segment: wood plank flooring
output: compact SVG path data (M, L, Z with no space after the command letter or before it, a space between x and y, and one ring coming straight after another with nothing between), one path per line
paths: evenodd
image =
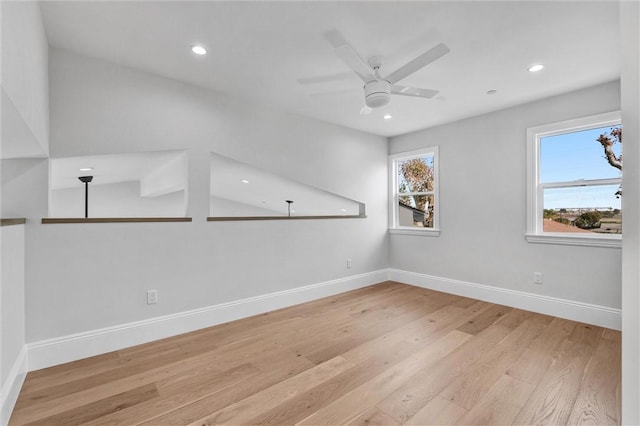
M387 282L335 296L107 354L28 373L9 425L183 425L244 424L312 425L549 424L620 424L621 334L616 331L392 282Z

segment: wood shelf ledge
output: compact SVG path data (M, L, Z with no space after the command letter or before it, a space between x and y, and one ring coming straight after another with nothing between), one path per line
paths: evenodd
M0 226L5 226L18 225L25 224L26 222L26 218L1 218L0 221Z
M207 217L207 221L217 222L220 221L245 221L268 220L298 220L321 219L362 219L368 217L365 215L329 215L325 216L257 216L235 217Z
M42 224L61 224L84 223L129 223L152 222L192 222L192 217L135 217L125 218L115 217L113 218L42 218Z

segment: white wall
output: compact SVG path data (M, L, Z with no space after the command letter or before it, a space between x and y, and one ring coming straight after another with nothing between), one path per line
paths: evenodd
M35 221L47 215L48 178L48 159L9 159L0 161L0 177L1 185L0 208L0 216L4 218L26 217Z
M592 88L520 106L393 138L390 142L390 152L395 153L438 145L440 156L440 237L394 235L390 236L390 262L392 268L440 277L614 308L621 307L621 249L565 246L529 243L525 240L526 220L526 128L543 124L620 109L620 89L618 81ZM540 286L532 283L534 270L544 273L544 284Z
M622 307L623 313L622 332L622 423L629 425L640 424L640 258L640 102L640 4L636 2L628 2L622 1L620 7L622 54L622 115L625 142L624 146L623 207L626 219L623 225L622 290Z
M25 329L25 293L24 286L25 264L25 225L13 225L0 227L0 322L2 326L0 330L0 424L7 424L12 409L23 381L26 370Z
M387 268L388 262L386 227L387 139L230 99L216 93L160 77L62 51L52 50L50 57L51 107L51 154L55 157L187 148L189 155L189 215L195 219L190 223L158 223L39 225L27 252L27 341L32 342L221 303ZM210 152L217 152L272 172L367 203L368 219L300 221L208 222ZM146 289L159 289L159 304L148 306L145 302ZM346 269L346 258L352 258L353 269Z
M210 196L210 215L213 216L225 217L242 216L281 216L283 215L281 211L271 210L265 208L261 208L251 205L220 197Z
M188 173L188 159L186 153L182 153L174 159L152 171L140 180L140 195L143 197L154 197L167 194L178 191L183 190L187 187ZM183 208L186 210L186 201ZM185 215L183 211L181 215Z
M2 278L2 287L0 288L1 316L2 323L10 326L3 327L1 332L2 336L1 342L2 346L2 364L0 368L0 379L3 384L14 361L20 352L25 342L24 337L24 260L25 256L24 237L24 226L20 225L0 226L1 240L2 265L0 271Z
M49 149L48 126L49 115L48 92L48 44L41 19L39 3L34 1L24 1L8 2L2 1L1 6L1 16L2 46L1 50L2 68L1 78L2 94L0 101L2 109L2 144L0 148L0 158L46 157Z
M1 53L2 65L0 106L1 110L0 179L0 215L4 218L27 217L27 225L0 226L0 424L7 423L26 372L25 317L25 252L32 222L46 213L47 197L47 156L49 147L48 56L48 46L41 20L39 2L6 2L0 3L2 40Z

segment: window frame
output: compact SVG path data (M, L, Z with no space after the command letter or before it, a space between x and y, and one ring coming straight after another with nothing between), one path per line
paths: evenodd
M540 142L541 138L555 135L575 132L602 127L613 126L622 124L620 110L533 127L527 128L527 229L525 237L528 242L534 243L621 248L622 234L605 234L555 233L543 231L544 189L553 188L566 188L582 186L593 186L617 184L621 183L622 178L613 178L540 183Z
M439 196L439 151L438 146L433 146L389 155L388 159L389 181L389 233L393 234L408 235L431 236L440 236L439 209L440 205ZM398 222L399 218L398 210L399 198L400 194L397 190L398 184L398 162L415 158L423 157L426 155L433 155L433 164L434 186L433 191L402 193L403 196L410 195L433 194L434 201L433 218L433 227L429 228L425 228L405 226L400 226Z

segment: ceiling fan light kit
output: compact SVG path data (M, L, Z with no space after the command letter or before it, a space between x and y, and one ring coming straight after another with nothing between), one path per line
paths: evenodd
M365 104L369 107L374 108L378 108L388 104L390 101L391 94L390 83L384 80L374 80L365 84L364 88L365 96Z

